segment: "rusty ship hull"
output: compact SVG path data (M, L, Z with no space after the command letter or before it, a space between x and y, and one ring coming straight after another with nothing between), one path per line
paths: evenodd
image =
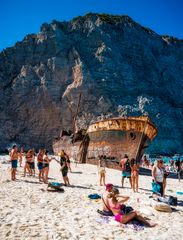
M100 155L106 156L106 163L107 167L115 169L120 169L119 164L120 159L126 154L131 158L134 158L138 161L140 161L145 151L149 144L150 144L157 134L157 130L155 124L151 121L149 117L141 116L143 117L126 117L106 119L106 120L96 122L90 125L85 136L84 136L82 140L76 141L71 140L68 136L64 136L58 141L53 144L53 149L55 154L58 154L63 148L69 156L75 160L81 163L97 164Z

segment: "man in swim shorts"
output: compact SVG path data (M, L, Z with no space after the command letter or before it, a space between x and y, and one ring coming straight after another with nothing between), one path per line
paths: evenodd
M16 145L13 145L13 147L10 153L10 157L11 165L12 169L11 167L11 177L12 181L15 181L16 179L16 175L18 160L18 149Z
M122 189L124 186L124 180L125 178L129 178L129 180L131 188L132 188L131 176L131 172L130 161L127 155L125 154L123 159L120 160L120 164L122 171Z

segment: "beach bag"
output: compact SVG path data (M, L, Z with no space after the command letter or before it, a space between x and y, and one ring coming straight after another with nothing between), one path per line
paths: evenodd
M101 199L101 196L97 194L91 194L87 196L89 197L87 198L92 199Z
M177 206L177 197L169 196L168 201L169 204L173 206Z
M153 193L158 193L159 195L161 187L158 183L152 182L152 189Z

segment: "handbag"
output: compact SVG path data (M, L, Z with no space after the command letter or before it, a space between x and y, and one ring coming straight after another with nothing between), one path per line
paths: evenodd
M153 182L152 183L152 189L153 193L160 193L161 186L157 183Z

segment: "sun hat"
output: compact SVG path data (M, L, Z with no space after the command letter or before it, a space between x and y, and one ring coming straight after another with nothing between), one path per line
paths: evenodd
M105 185L106 189L107 190L108 190L113 187L113 184L109 183Z

